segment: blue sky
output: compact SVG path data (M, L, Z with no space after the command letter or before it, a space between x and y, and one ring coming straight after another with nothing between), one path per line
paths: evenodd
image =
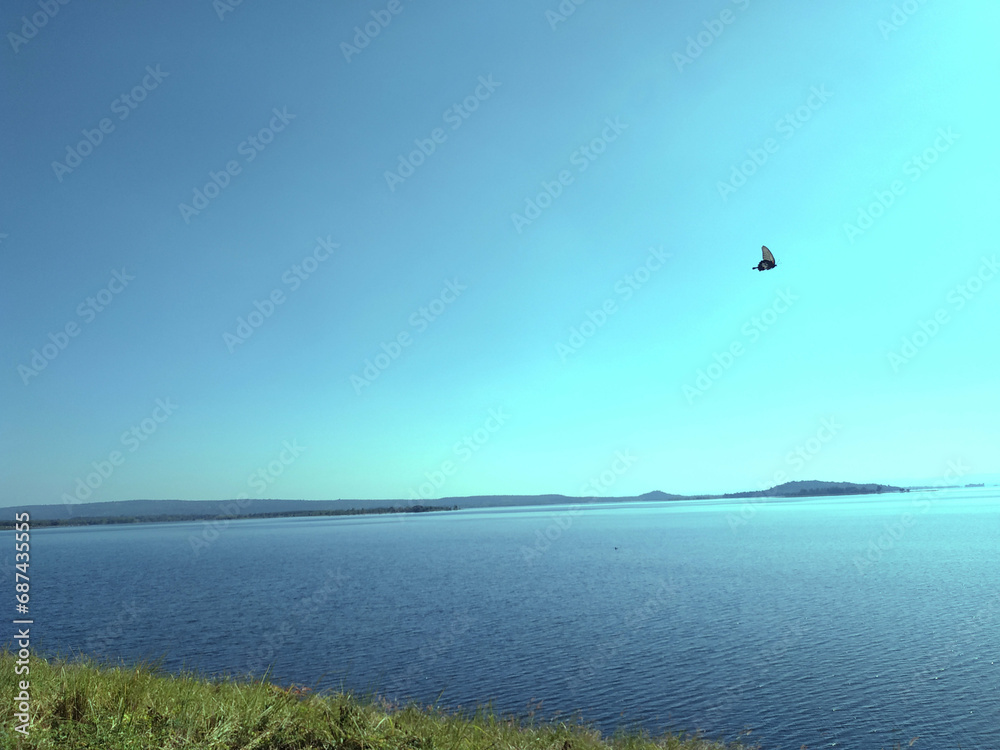
M185 2L162 6L76 2L63 5L14 2L4 11L2 189L2 485L5 504L164 498L417 498L475 494L728 492L799 479L931 483L956 470L970 481L997 480L1000 269L993 225L998 195L995 97L984 83L997 66L995 3L849 2L839 4L584 2L293 4ZM779 260L774 271L752 271L765 243Z

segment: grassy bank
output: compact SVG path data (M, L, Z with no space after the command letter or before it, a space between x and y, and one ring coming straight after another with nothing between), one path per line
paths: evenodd
M303 750L310 748L357 750L593 750L717 750L738 748L693 737L625 735L603 738L597 731L573 722L543 722L499 716L486 708L458 716L431 707L401 706L345 694L313 695L306 689L282 689L270 683L206 679L193 674L169 675L149 666L116 667L31 657L29 676L31 725L25 738L15 730L17 683L26 676L15 674L15 657L7 650L0 651L0 747L11 748L130 750L189 748L220 750Z

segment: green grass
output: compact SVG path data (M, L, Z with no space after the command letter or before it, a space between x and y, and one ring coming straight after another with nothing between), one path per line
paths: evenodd
M174 675L161 672L156 665L108 665L89 660L43 659L33 654L30 663L31 725L26 738L14 730L16 683L25 676L15 674L15 657L8 650L0 650L0 747L63 750L169 750L182 747L212 750L303 750L310 748L354 750L695 750L738 750L741 746L712 742L696 736L660 736L621 732L610 738L577 721L537 721L532 714L522 718L499 716L488 707L465 713L449 713L434 707L390 704L382 700L343 693L315 695L305 689L282 689L268 682L231 679L208 679L193 673Z

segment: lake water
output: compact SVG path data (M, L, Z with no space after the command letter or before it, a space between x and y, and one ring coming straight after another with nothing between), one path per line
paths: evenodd
M920 736L915 748L1000 748L1000 490L989 488L876 496L748 502L694 501L482 510L398 516L281 519L233 522L195 554L190 540L204 531L202 523L39 529L31 535L33 643L47 653L90 652L130 659L164 657L164 668L193 667L210 673L262 671L269 666L278 682L354 689L466 707L490 701L501 711L522 714L542 702L535 715L580 714L609 732L623 723L661 730L702 728L708 735L732 738L747 726L764 748L882 748ZM8 574L13 558L12 532L3 534Z

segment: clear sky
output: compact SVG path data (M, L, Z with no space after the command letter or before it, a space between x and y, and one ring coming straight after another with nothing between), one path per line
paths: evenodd
M996 481L1000 451L998 204L995 74L1000 6L993 2L673 2L335 3L311 2L43 3L15 0L3 12L0 242L2 326L2 505L161 498L404 498L491 494L605 494L729 492L798 479L930 483L957 472L966 481ZM775 252L778 268L758 273L761 245Z

